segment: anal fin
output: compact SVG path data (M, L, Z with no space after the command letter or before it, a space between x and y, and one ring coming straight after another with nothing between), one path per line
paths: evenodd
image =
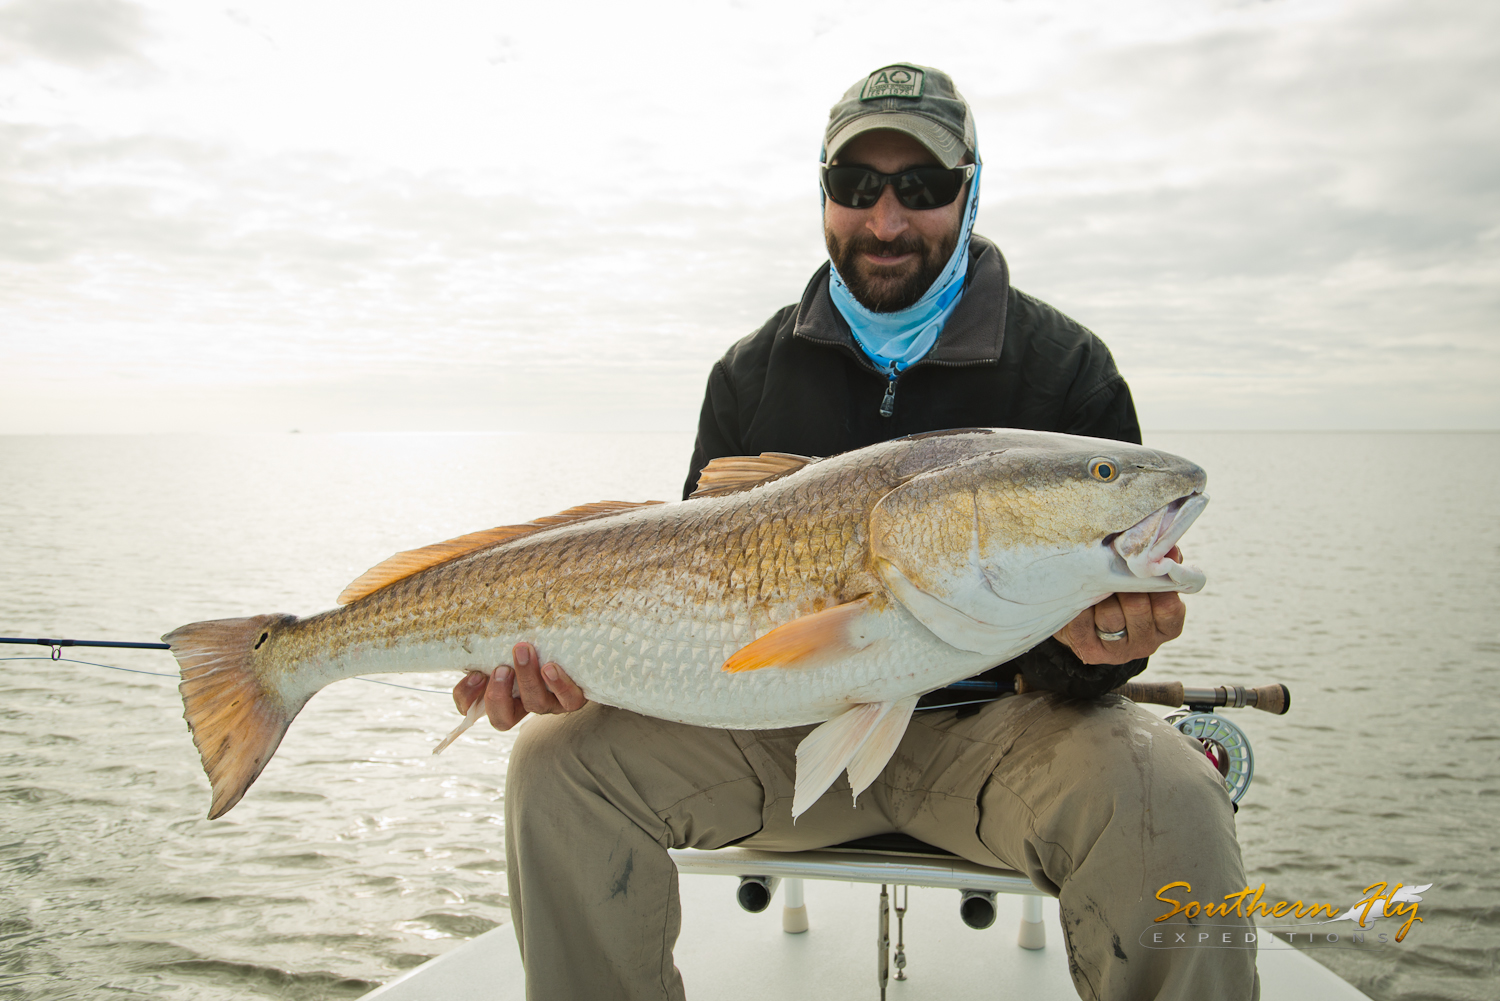
M914 696L896 702L864 703L856 705L813 730L797 747L797 771L792 810L794 820L813 805L845 769L849 770L852 790L855 797L872 783L899 745L917 700Z

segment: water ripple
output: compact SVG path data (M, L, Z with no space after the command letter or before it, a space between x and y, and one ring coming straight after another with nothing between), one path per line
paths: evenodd
M427 752L456 719L446 697L371 685L338 685L310 702L248 797L220 822L204 820L209 793L171 681L43 660L5 663L0 688L0 995L7 1001L153 997L318 999L351 997L506 920L502 786L512 738L477 727L439 758ZM1500 435L1154 435L1150 443L1192 457L1212 472L1214 501L1191 533L1191 557L1210 571L1210 589L1191 599L1188 632L1153 658L1148 677L1196 684L1284 682L1297 691L1291 715L1240 719L1255 745L1258 776L1237 821L1248 874L1278 899L1343 901L1375 880L1431 883L1420 925L1400 949L1360 953L1318 950L1313 955L1379 1001L1470 1001L1494 996L1500 925L1492 832L1500 826L1500 773L1489 688L1500 661L1490 624L1500 589L1500 524L1486 499L1500 494ZM672 496L692 444L687 436L299 436L276 438L277 477L244 468L240 444L206 438L194 476L166 481L153 474L181 451L183 438L0 438L0 468L28 470L25 480L0 478L0 551L8 554L0 617L15 634L149 639L187 621L276 609L303 613L328 606L346 582L395 551L604 496ZM158 673L172 666L161 652L120 651L113 664ZM1309 570L1288 581L1287 553ZM396 679L442 689L444 677ZM1391 478L1360 475L1374 468L1403 470Z

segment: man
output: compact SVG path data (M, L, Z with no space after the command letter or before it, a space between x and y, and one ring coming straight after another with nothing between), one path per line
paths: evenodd
M890 764L854 805L843 777L793 826L790 813L797 745L811 727L749 733L684 726L588 703L563 670L518 643L514 666L467 678L454 691L460 710L483 694L492 724L506 730L529 712L548 714L523 730L513 751L506 795L507 864L513 916L526 967L528 998L682 998L684 988L670 957L681 919L669 847L811 849L880 833L903 832L982 864L1018 869L1059 899L1073 979L1082 998L1257 998L1253 952L1145 949L1162 885L1184 879L1206 900L1245 886L1230 804L1219 776L1200 753L1156 717L1107 692L1144 668L1146 657L1181 632L1184 610L1176 594L1111 596L1041 645L997 671L1006 678L1021 672L1037 691L974 707L918 710ZM686 492L713 457L773 450L825 456L917 432L967 426L1010 426L1140 441L1130 393L1103 344L1084 327L1010 286L1005 261L993 243L972 235L982 168L969 108L945 73L902 63L861 79L833 109L825 135L824 224L831 265L818 269L801 298L729 350L710 375Z

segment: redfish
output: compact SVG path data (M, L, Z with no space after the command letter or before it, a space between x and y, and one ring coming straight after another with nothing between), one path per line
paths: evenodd
M705 468L695 497L683 502L600 502L532 522L482 531L394 556L359 577L338 597L341 607L304 618L279 613L188 624L163 637L180 664L186 717L212 787L211 819L237 804L271 758L295 716L314 694L332 682L368 673L491 670L523 639L564 669L593 701L682 723L738 729L774 728L825 721L800 744L793 814L800 815L847 769L855 796L872 782L894 752L920 695L1004 662L1031 648L1108 593L1200 590L1205 575L1167 555L1206 504L1204 471L1182 458L1119 441L1003 429L969 429L912 436L823 459L775 453L715 460Z

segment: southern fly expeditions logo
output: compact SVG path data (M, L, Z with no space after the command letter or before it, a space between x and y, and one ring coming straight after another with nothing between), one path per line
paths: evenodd
M924 78L923 72L908 66L894 65L876 71L870 75L861 91L860 101L891 97L917 98L921 96Z
M1264 902L1265 884L1223 896L1222 901L1200 902L1191 898L1192 886L1184 880L1163 885L1155 897L1169 908L1153 920L1155 925L1141 934L1139 942L1147 948L1255 948L1260 936L1270 936L1294 944L1317 946L1361 946L1403 942L1415 923L1425 921L1418 914L1423 895L1433 884L1411 886L1378 882L1366 887L1360 899L1342 911L1336 903ZM1216 924L1198 919L1229 918L1263 919L1263 924ZM1376 923L1389 918L1391 923L1376 929Z

